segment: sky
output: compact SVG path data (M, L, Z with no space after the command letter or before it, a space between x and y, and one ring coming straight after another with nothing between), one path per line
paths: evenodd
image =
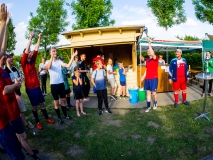
M116 21L114 26L121 25L145 25L148 29L148 35L151 37L158 37L164 34L165 32L163 28L157 26L157 20L153 15L148 7L147 8L146 0L111 0L113 7L111 18ZM26 46L28 41L25 37L25 34L30 17L30 11L36 16L36 10L39 6L39 0L0 0L0 3L5 3L8 7L8 11L11 13L14 26L15 26L15 30L17 43L16 44L16 48L14 52L17 55L21 54L23 50ZM207 23L203 23L196 19L195 14L194 8L191 0L185 0L184 7L187 17L186 23L178 25L168 29L169 35L178 35L182 37L186 35L197 36L195 37L204 38L206 33L212 34L213 27ZM72 29L71 27L74 22L75 24L75 18L71 14L71 10L69 7L65 6L68 12L68 16L67 21L69 22L69 26L66 29L66 31L71 31ZM71 43L64 38L62 35L59 36L60 40L57 45L65 45ZM71 0L67 0L67 2L71 2Z

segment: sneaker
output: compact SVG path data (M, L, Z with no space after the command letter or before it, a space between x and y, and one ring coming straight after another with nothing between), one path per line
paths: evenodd
M116 101L117 99L117 98L114 94L113 96L115 99Z
M32 149L32 150L34 154L35 155L39 153L39 151L37 150ZM22 149L24 149L24 151L25 151L27 155L31 155L25 150L25 148L22 147Z
M71 117L67 115L68 116L65 116L63 117L69 120L72 120L72 117Z
M124 101L125 100L129 97L125 95L126 96L123 96Z
M120 99L124 98L122 97L124 96L120 95Z
M150 107L145 110L146 113L150 111L151 107Z
M27 124L25 127L27 129L33 129L35 127L29 120Z
M74 106L70 104L69 106L68 104L68 108L74 108L76 106Z
M107 114L112 114L112 112L108 107L108 110L107 108L105 112L109 113Z
M174 107L177 108L178 108L178 103L174 103Z
M59 122L59 124L63 124L65 122L61 119L63 118L58 118Z
M41 160L35 155L37 154L33 154L32 156L31 154L31 158L34 160Z
M46 122L51 124L55 123L55 121L49 118L47 120L46 118Z
M100 117L103 113L102 109L101 111L100 109L98 114Z
M117 99L113 96L115 95L111 95L110 99L111 97L111 100L115 100Z
M188 101L183 102L184 105L189 106L190 105Z
M156 110L157 108L157 104L154 104L153 109Z
M36 125L39 130L42 130L43 128L40 122L36 122L38 123Z

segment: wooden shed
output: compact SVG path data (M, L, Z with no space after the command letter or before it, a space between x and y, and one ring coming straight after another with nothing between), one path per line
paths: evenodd
M102 51L106 65L109 58L116 59L123 62L126 67L131 65L133 68L133 70L127 73L127 88L131 86L137 86L137 51L136 47L137 37L141 35L143 31L144 25L140 25L138 26L118 26L102 27L85 29L63 32L62 35L64 35L66 39L70 41L70 45L62 46L58 49L71 49L73 53L73 51L77 49L79 54L86 54L86 63L92 67L92 60L96 55L97 51ZM119 79L119 75L115 75L116 81L120 86ZM119 88L117 94L119 96ZM110 93L110 91L107 92Z

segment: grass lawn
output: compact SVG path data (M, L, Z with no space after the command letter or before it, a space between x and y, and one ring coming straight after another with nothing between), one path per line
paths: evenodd
M79 159L83 160L108 159L145 159L149 160L160 159L182 159L193 160L202 158L213 153L213 111L208 115L211 120L210 122L205 119L193 120L197 116L196 111L202 111L203 100L192 101L190 107L186 107L181 105L176 109L172 106L160 106L157 111L152 111L149 113L144 113L144 109L112 109L113 113L112 115L105 113L101 116L97 116L97 109L84 108L88 115L79 118L76 116L74 108L68 112L73 117L73 121L65 120L65 124L60 125L56 121L55 125L47 124L44 120L43 116L39 110L39 116L44 128L41 132L35 129L26 131L28 135L29 142L33 148L38 149L42 153L56 160L60 160ZM55 114L53 107L52 95L50 94L45 97L47 110L53 119L57 120ZM22 94L25 100L25 103L28 108L26 114L29 121L34 122L31 112L31 107L23 84L22 89ZM207 111L211 111L213 98L208 98L208 102ZM50 88L48 84L48 93L50 93ZM35 131L36 135L31 134Z

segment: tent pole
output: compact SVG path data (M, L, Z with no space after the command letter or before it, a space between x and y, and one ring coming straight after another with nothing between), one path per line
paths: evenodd
M169 54L168 56L168 51L166 51L166 63L169 64L168 62L168 58Z
M204 64L203 66L204 62L204 50L202 46L202 71L204 74Z

